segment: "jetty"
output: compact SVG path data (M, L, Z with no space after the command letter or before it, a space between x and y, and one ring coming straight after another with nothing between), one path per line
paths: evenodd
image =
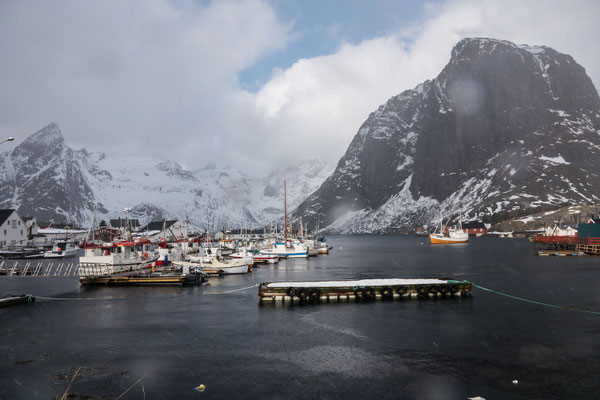
M551 251L552 255L556 252L560 255L583 253L589 255L600 255L600 238L592 237L562 236L546 236L538 235L530 238L530 241L534 243L534 248L541 246L545 247L547 251ZM541 254L539 251L537 255L547 255L543 249Z
M208 274L198 270L184 267L179 269L164 266L140 269L110 275L108 267L99 265L73 262L44 262L22 261L9 262L4 260L0 262L0 276L7 277L41 277L52 278L79 277L80 285L129 286L175 286L198 285L207 280Z
M472 283L465 281L460 281L449 279L364 279L360 280L320 281L285 282L266 282L259 285L258 295L261 302L268 301L306 301L315 302L335 300L340 301L358 300L358 301L403 299L408 298L443 298L457 296L469 296L472 291Z
M23 304L29 304L35 302L35 297L29 294L24 295L8 295L4 297L0 297L0 308Z

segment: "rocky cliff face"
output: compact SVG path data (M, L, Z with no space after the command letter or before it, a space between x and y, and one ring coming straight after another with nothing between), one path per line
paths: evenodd
M331 230L345 232L376 232L407 231L418 225L431 223L438 219L440 206L447 215L461 212L472 216L515 212L550 204L596 202L600 201L600 101L598 93L584 69L571 57L547 47L518 45L502 40L476 38L462 40L453 48L450 61L437 77L388 100L364 122L331 176L295 211L313 224L318 220Z
M19 208L19 212L22 216L35 215L40 220L47 220L54 219L62 221L67 219L80 221L86 219L86 210L92 208L94 199L92 191L80 169L74 153L66 144L59 128L56 124L52 123L29 137L10 152L4 153L0 160L0 184L2 188L0 203L1 208Z
M266 177L251 177L231 167L220 168L212 164L201 170L187 170L175 161L151 155L152 148L147 149L147 155L134 154L124 157L71 149L66 143L58 126L53 123L33 134L11 151L0 154L0 208L18 208L20 215L35 215L39 221L74 222L86 226L93 211L95 202L99 205L99 220L124 216L123 208L131 208L131 216L145 222L164 218L185 220L186 208L191 225L206 227L207 219L214 228L259 227L283 216L283 180L287 178L292 189L288 191L288 205L296 206L319 186L332 171L326 164L317 160L309 160L284 170L278 170Z

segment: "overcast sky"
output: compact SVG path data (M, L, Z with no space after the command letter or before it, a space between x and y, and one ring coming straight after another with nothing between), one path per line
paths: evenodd
M390 97L436 76L449 59L451 47L461 38L475 36L495 37L520 43L546 45L573 56L587 71L597 88L600 81L600 54L598 50L600 1L436 1L425 4L418 1L381 0L377 1L282 1L109 0L87 1L18 1L0 0L0 137L15 136L19 141L52 121L58 122L70 146L114 153L156 153L178 161L188 168L200 168L209 162L237 167L253 173L264 173L299 159L317 157L336 164L367 115Z

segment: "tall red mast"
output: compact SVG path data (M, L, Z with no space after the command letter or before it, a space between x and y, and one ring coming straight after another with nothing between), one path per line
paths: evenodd
M284 240L287 244L287 207L286 180L284 180Z

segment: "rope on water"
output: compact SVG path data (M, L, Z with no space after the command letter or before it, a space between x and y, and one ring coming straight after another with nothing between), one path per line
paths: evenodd
M483 287L474 283L471 284L477 288L488 292L507 297L512 299L543 306L560 309L580 312L597 315L600 315L600 311L594 311L564 306L546 303L534 300L524 298L517 296L512 295L495 290L489 288Z
M224 294L242 291L257 287L258 286L261 284L257 283L255 284L247 287L230 290L226 291L218 292L204 293L207 295L215 295Z
M89 301L116 300L120 300L147 299L147 296L137 296L133 297L129 296L113 297L115 296L101 297L61 297L39 296L34 297L39 300L60 301L76 301L80 300ZM203 295L217 295L237 292L246 290L254 288L261 284L257 283L248 287L238 288L234 289L225 291L217 292L203 293ZM177 294L173 295L161 296L164 297L177 297L181 296ZM151 297L154 299L155 297Z

